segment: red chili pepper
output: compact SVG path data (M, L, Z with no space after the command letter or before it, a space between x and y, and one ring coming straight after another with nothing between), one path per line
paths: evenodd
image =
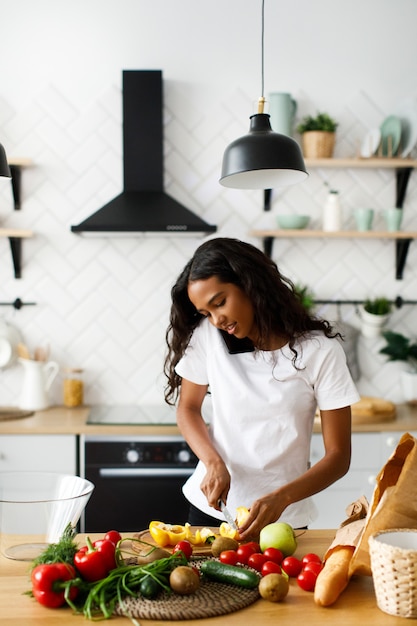
M86 540L87 545L81 548L74 556L74 563L77 569L85 581L94 582L106 577L111 569L116 568L115 553L115 545L111 541L103 539L92 543L88 536Z
M66 603L65 591L69 587L68 582L76 578L76 573L72 565L65 563L51 563L49 564L42 564L37 566L33 569L31 574L32 590L34 596L39 603L50 608L58 608ZM78 593L78 588L74 586L70 586L68 596L71 601L75 599Z

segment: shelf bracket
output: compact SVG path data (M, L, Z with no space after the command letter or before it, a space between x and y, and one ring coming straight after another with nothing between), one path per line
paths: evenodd
M406 261L410 243L411 243L412 239L396 239L396 279L400 281L403 277L403 273Z
M404 168L396 168L396 208L403 208L403 206L406 194L409 179L413 169L412 167L408 167Z
M22 238L13 237L9 237L9 241L11 250L13 264L14 270L14 276L17 280L21 278L21 262L22 242Z
M21 180L22 168L18 165L14 165L10 164L9 167L11 173L12 179L12 188L14 203L14 210L20 210L21 206Z

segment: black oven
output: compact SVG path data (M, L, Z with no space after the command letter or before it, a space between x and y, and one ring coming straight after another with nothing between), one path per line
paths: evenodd
M80 464L82 475L94 484L95 488L82 517L80 523L81 532L96 532L101 533L113 529L123 532L136 532L146 529L152 520L176 524L184 524L188 518L188 503L182 493L182 486L192 472L197 463L197 458L181 436L112 436L108 435L96 436L84 435L81 439Z

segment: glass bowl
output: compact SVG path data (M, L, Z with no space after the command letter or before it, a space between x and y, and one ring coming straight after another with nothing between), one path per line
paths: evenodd
M45 472L19 472L0 472L0 549L2 554L10 559L30 561L38 556L50 544L58 541L69 524L75 528L94 489L94 484L87 480L77 476Z

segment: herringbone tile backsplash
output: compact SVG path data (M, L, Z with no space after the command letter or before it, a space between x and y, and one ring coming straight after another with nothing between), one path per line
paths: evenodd
M121 87L111 85L82 111L52 84L18 111L0 97L0 124L2 141L10 157L30 157L34 166L24 170L22 180L23 202L21 211L13 211L10 183L3 183L0 192L0 226L33 229L34 237L23 242L23 278L14 280L8 240L0 240L1 302L12 302L17 297L36 304L17 311L7 305L0 308L1 317L17 327L30 348L49 343L52 357L62 367L82 367L85 371L85 403L116 404L159 403L164 400L162 367L172 283L202 238L168 237L83 238L70 232L70 225L79 223L122 190ZM216 111L196 110L190 103L185 89L171 81L165 85L165 187L170 194L218 227L217 235L239 237L261 246L263 242L249 237L250 229L275 225L277 213L309 213L312 227L321 227L321 209L327 193L326 183L340 191L346 229L354 227L353 210L364 205L376 209L374 229L383 229L382 210L395 204L395 176L393 170L312 170L306 183L274 194L271 213L262 211L262 192L226 190L218 184L222 152L229 141L247 132L249 95L237 91ZM390 298L417 299L417 243L411 244L403 280L395 280L395 243L383 240L289 240L275 240L273 255L283 272L296 283L309 285L319 300L361 300L368 296L386 295ZM362 394L383 396L398 402L402 400L397 366L387 365L379 353L382 341L359 338L357 348L361 377L357 383ZM335 156L355 156L366 131L380 124L389 111L380 111L367 94L359 92L340 112ZM18 363L0 372L0 404L17 406L22 378L22 368ZM416 307L407 305L394 311L389 327L417 336ZM417 230L417 186L415 173L410 179L405 206L403 229ZM332 320L341 319L359 328L356 306L321 305L316 311ZM62 404L62 374L54 381L50 395L53 404Z

